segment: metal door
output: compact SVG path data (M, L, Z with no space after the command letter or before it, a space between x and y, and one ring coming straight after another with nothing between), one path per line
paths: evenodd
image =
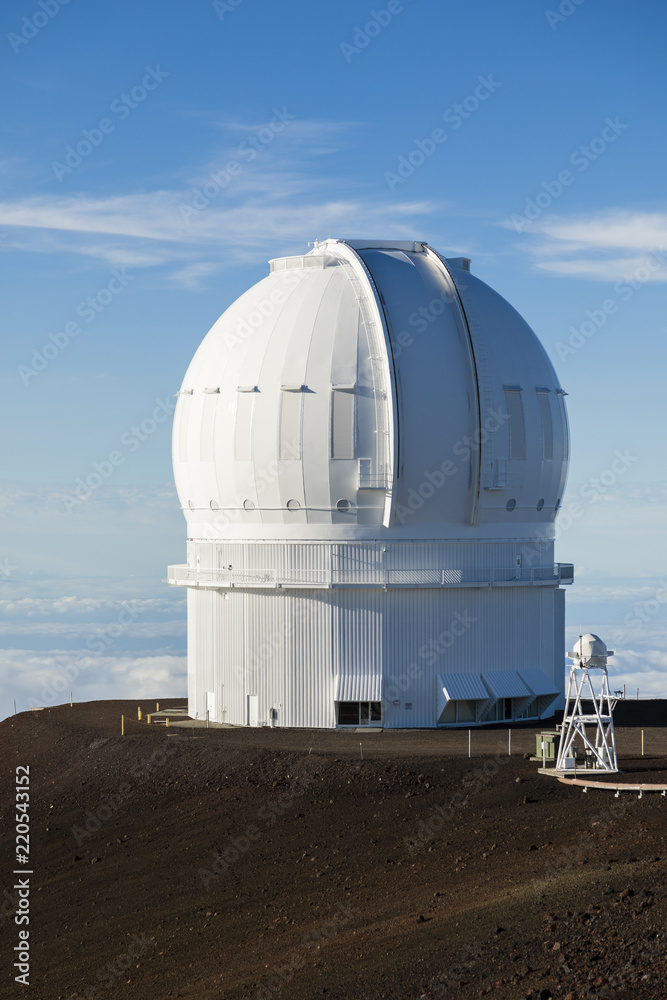
M248 726L258 726L259 722L259 714L258 695L247 695L248 705Z
M215 692L207 691L206 694L206 708L208 719L211 721L216 721L215 716Z

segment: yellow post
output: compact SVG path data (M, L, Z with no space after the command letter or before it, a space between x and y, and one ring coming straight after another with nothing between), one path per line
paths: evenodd
M124 715L121 715L121 735L124 735Z
M141 721L142 719L142 711L140 705L138 708L138 721Z
M166 719L166 727L169 727L170 721L168 716Z
M641 734L642 753L642 757L644 754L644 732L642 729Z
M151 722L151 716L149 713L147 716L147 724L150 724Z
M73 707L73 694L71 690L70 695L70 707Z
M159 702L157 702L156 705L156 712L159 712Z

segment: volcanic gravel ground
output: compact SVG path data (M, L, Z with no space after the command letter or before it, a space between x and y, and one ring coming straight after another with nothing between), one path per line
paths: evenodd
M198 998L369 1000L488 996L502 1000L600 997L667 998L667 798L565 787L525 758L535 748L535 725L513 730L510 757L507 729L473 730L470 760L467 731L346 732L224 728L192 731L136 722L136 702L103 702L15 715L0 724L2 869L4 888L0 909L1 996L72 1000ZM14 768L30 765L31 831L30 987L16 984L12 965L19 929L14 923ZM647 731L644 758L638 729L617 729L622 781L667 781L667 728ZM120 737L120 714L133 718Z

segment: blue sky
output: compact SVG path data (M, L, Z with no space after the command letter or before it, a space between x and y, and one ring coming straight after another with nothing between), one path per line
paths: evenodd
M667 233L664 33L667 14L658 0L628 5L617 0L454 4L433 0L323 4L245 0L172 4L9 2L2 9L3 84L0 221L5 422L0 500L0 715L29 704L77 657L83 657L73 683L79 697L184 694L184 599L163 585L166 565L184 558L184 524L173 492L170 461L170 405L195 348L225 306L266 273L268 257L303 251L314 238L366 236L426 239L445 254L471 256L474 272L507 297L535 329L552 356L569 399L573 459L557 554L577 567L577 582L568 595L570 633L599 628L619 650L615 670L644 693L667 693L667 614L665 413ZM102 652L90 646L122 613L123 600L138 612ZM120 456L98 490L81 501L76 482L107 466L112 452Z

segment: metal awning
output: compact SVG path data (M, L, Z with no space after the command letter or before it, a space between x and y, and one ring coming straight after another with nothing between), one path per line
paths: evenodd
M447 700L464 700L475 701L479 700L488 701L490 695L482 682L480 673L453 673L439 675L438 680Z
M517 671L487 671L481 675L491 697L495 700L502 698L527 698L532 701L533 693L524 682Z
M530 689L536 702L536 713L538 717L543 715L561 693L555 683L550 679L538 668L531 668L519 671L521 677Z
M382 700L382 680L381 675L354 674L336 674L334 680L334 700L338 702L377 702Z
M474 703L475 722L479 721L489 702L489 694L478 672L456 673L438 675L437 708L437 718L439 722L447 705L453 701L465 701Z
M560 693L555 683L551 680L537 667L518 671L521 678L528 687L534 696L544 696L551 695L555 697Z

